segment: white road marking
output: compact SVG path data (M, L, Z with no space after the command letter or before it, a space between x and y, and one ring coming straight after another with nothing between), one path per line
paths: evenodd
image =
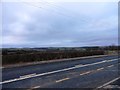
M39 87L41 86L37 86L33 87L33 89L41 88Z
M110 60L105 60L103 61L90 64L89 64L78 66L75 67L82 67L94 65L104 63L107 61L108 62L110 62L118 60L119 59L114 59Z
M96 88L102 88L107 85L119 79L120 79L120 77L116 78L102 85Z
M113 67L115 65L109 65L111 66L107 66L109 67Z
M95 65L99 64L107 62L106 61L106 60L104 61L98 62L90 64L83 65L77 66L72 67L59 70L49 72L38 74L33 75L28 77L24 77L20 78L22 77L19 78L8 80L1 82L0 83L1 84L3 84L13 82L22 80L30 78L32 78L40 76L52 74L56 73L70 70L79 68L88 66ZM109 61L107 61L108 62L115 61L119 59L113 59Z
M83 66L83 64L78 64L80 65L75 65L75 67Z
M30 77L36 75L36 73L32 73L34 74L23 75L25 76L20 76L20 78Z
M70 78L66 78L58 80L57 79L56 83L64 81L69 79Z
M89 72L82 73L79 75L84 75L90 73L92 71L87 71Z
M98 68L97 71L103 70L105 68Z
M113 60L109 60L107 61L111 61ZM119 57L118 59L120 59Z
M108 89L109 88L110 89L114 89L115 88L120 89L120 86L118 85L108 85L103 88Z

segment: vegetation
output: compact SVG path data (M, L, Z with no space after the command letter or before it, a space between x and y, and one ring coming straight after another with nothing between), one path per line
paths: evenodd
M27 62L41 61L48 60L55 60L65 58L70 58L79 57L88 56L97 55L101 55L105 54L105 50L110 50L108 49L113 50L113 49L116 50L118 49L115 47L109 47L111 48L106 47L102 48L98 47L90 47L92 48L88 47L87 48L83 47L85 48L80 49L82 48L55 48L57 49L53 48L36 49L3 49L2 52L2 63L3 65L7 64L11 64Z

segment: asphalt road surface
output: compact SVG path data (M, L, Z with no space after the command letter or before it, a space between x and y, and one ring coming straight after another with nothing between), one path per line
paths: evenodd
M0 82L0 85L2 85L2 88L26 88L32 90L32 89L41 88L96 88L94 89L101 88L109 88L117 86L118 89L119 87L119 77L120 79L119 72L119 67L120 65L119 58L117 55L114 55L110 56L104 56L95 58L91 58L76 60L65 61L48 63L42 64L33 65L25 66L10 68L3 68L2 71L2 82Z

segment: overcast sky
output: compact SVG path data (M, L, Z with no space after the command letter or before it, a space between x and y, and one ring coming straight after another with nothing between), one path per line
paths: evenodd
M95 45L104 46L114 44L118 44L118 3L116 2L48 2L44 1L38 3L18 2L7 2L3 3L3 11L2 20L3 18L2 26L3 30L2 31L2 43L3 47L69 47L67 46L72 47L93 46L97 46Z

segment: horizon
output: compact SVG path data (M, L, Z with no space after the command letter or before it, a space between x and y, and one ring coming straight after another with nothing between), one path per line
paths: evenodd
M22 49L26 48L28 49L37 48L41 48L39 49L44 48L83 48L92 47L90 48L95 47L100 47L98 48L105 47L110 47L111 46L120 47L120 45L110 45L106 46L87 46L75 47L3 47L0 49L10 49L8 48L13 49Z

